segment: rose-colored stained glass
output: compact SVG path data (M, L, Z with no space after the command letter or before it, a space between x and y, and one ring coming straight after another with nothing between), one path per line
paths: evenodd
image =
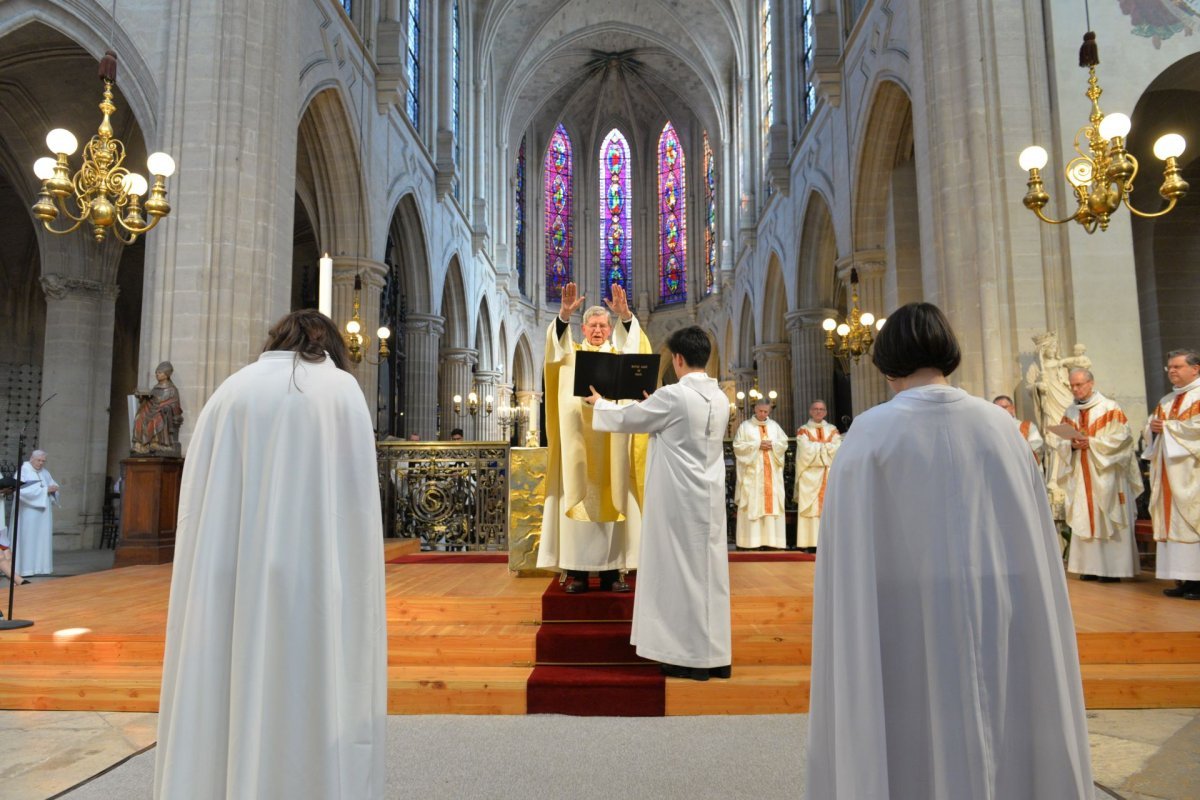
M660 230L659 276L660 280L660 303L673 303L686 301L686 235L685 160L681 144L672 123L667 122L659 138L658 153L658 182Z
M570 138L563 126L559 124L551 140L544 162L546 288L547 302L561 300L563 286L572 280L573 254L572 209L573 202L572 153Z
M611 297L611 284L620 284L628 293L632 293L630 151L626 139L616 128L606 135L600 148L601 268L600 280L602 297Z

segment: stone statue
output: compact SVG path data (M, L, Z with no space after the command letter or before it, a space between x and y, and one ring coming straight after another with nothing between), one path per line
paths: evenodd
M1086 355L1086 346L1078 343L1073 347L1073 355L1060 358L1057 334L1053 332L1045 332L1032 337L1037 350L1038 362L1030 365L1026 375L1026 383L1034 395L1037 413L1036 423L1044 435L1045 449L1042 460L1043 467L1049 477L1055 475L1059 468L1057 451L1052 447L1057 438L1047 430L1048 426L1059 424L1063 418L1065 409L1074 401L1069 384L1069 373L1073 368L1091 369L1092 362ZM1063 520L1065 516L1065 495L1053 480L1048 480L1048 495L1053 515L1056 520Z
M138 455L180 456L181 452L178 433L183 420L183 413L178 389L172 381L173 365L166 360L155 368L157 383L152 390L136 392L139 402L132 426L132 453Z

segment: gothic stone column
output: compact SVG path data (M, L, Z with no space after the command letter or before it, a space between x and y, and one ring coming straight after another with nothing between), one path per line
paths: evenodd
M46 403L41 412L39 441L26 443L25 459L35 447L48 453L48 468L62 488L61 503L54 520L58 549L94 548L99 538L107 458L114 316L117 286L90 280L47 274L41 280L47 304L41 396ZM126 414L124 407L111 410L115 414ZM197 414L198 408L185 409L185 413Z
M757 374L753 367L734 367L732 370L734 374L735 385L733 401L737 404L736 422L734 428L742 421L752 416L752 408L748 406L750 389L754 388ZM739 391L746 396L744 400L739 400L735 397Z
M807 421L807 411L812 402L818 399L823 400L833 413L833 377L835 366L835 358L825 346L825 332L822 327L823 319L839 317L837 310L825 308L810 308L787 313L786 321L791 347L793 374L794 401L797 428Z
M431 399L438 396L439 361L438 356L440 338L444 331L444 320L441 316L417 313L408 313L405 324L405 405L404 410L406 422L405 429L408 434L417 434L423 440L436 440L438 431L437 406Z
M289 0L264 0L250 4L237 0L194 0L169 16L162 43L166 68L162 81L158 134L147 148L171 153L179 168L168 184L173 212L147 237L139 375L144 375L165 357L174 362L185 413L183 437L185 445L203 403L226 377L255 359L270 324L289 310L292 271L295 161L300 95L296 87L300 55L295 4Z
M475 419L474 438L481 441L497 441L501 439L498 422L498 410L500 401L499 382L503 375L501 371L489 370L476 370L475 375L475 390L479 397L479 412ZM487 400L488 396L492 398L492 411L490 415L486 414Z
M464 429L464 439L470 439L473 428L468 410L467 399L469 393L474 390L472 369L477 362L477 351L472 348L442 348L441 355L438 396L439 402L439 439L449 439L451 429L458 427ZM461 398L461 414L455 412L453 398L457 393Z
M518 442L519 446L524 446L529 431L538 432L538 422L542 392L521 390L516 392L516 397L518 405L526 409L526 419L519 427Z
M775 407L772 411L772 416L790 436L795 430L795 424L792 397L792 385L790 355L790 346L786 343L773 343L756 346L754 350L758 371L760 392L769 397L771 389L777 392Z

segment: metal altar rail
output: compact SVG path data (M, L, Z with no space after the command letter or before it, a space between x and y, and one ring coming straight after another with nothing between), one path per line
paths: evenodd
M508 551L509 445L497 442L377 442L377 461L385 537L419 538L422 551Z
M509 522L508 505L512 464L509 444L496 442L378 442L377 458L385 536L420 539L422 551L507 551L509 547ZM736 505L733 500L736 472L731 439L724 442L726 473L726 501L729 541L734 541L736 530ZM793 497L795 444L787 450L784 470L785 502L789 537L794 537L795 502Z

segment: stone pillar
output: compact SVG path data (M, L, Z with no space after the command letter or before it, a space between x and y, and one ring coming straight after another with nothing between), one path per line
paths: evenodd
M488 204L485 192L486 156L488 149L482 144L487 141L486 118L487 98L486 94L487 80L481 78L474 82L474 100L471 117L474 121L474 158L472 182L475 187L471 210L473 251L477 253L484 249L489 238ZM507 150L501 162L504 166L497 170L500 184L508 187L508 178L511 174L507 167Z
M719 381L719 386L726 396L731 406L731 411L729 419L729 424L725 433L725 438L731 438L734 431L739 421L737 411L736 398L737 384L735 380L727 378Z
M474 390L474 385L472 369L477 362L477 351L472 348L442 348L439 375L438 397L439 403L439 438L445 440L449 439L450 431L457 427L464 429L464 439L471 439L474 428L468 410L467 398L469 393ZM461 413L456 413L453 398L457 393L461 398Z
M459 170L455 160L455 138L453 128L453 26L451 2L441 2L430 5L428 16L439 16L438 26L430 40L437 42L433 59L429 59L430 67L436 59L437 99L436 154L435 158L437 194L440 200L452 192L459 177ZM460 90L465 83L460 73Z
M332 308L334 322L345 335L345 325L353 316L355 276L361 277L361 288L359 292L360 307L359 314L362 326L361 332L367 339L362 361L353 365L352 371L363 390L373 421L377 418L378 398L378 343L376 332L379 326L381 293L388 269L386 263L360 258L340 256L333 258L334 266Z
M792 381L790 355L790 345L786 343L771 343L756 346L753 351L757 362L760 392L769 397L769 392L773 390L778 393L772 415L776 422L780 424L790 436L795 429L794 408L792 400Z
M405 349L404 374L406 433L419 435L423 440L436 440L438 432L437 405L430 400L438 396L439 376L439 361L438 357L440 338L444 331L444 318L436 315L415 313L408 313L405 322Z
M807 408L815 399L824 400L833 417L833 404L835 358L825 345L826 334L821 325L825 318L840 318L840 313L834 309L824 308L810 308L787 313L786 320L790 341L792 361L793 395L797 427L807 421Z
M504 376L502 372L494 370L475 370L475 390L479 396L479 412L476 418L474 434L476 439L482 441L496 441L502 438L499 428L498 419L499 397L499 381ZM492 414L486 414L488 396L492 398Z
M44 405L41 412L39 441L26 441L25 460L35 448L47 451L47 468L62 488L60 506L53 515L57 549L93 549L99 540L106 473L116 285L48 273L40 280L46 297L46 317L41 394ZM185 413L196 414L199 408L185 406ZM125 408L113 409L113 414L125 414Z
M850 284L851 268L857 269L859 307L861 311L879 315L884 314L884 280L886 272L886 260L860 260L852 258L838 265L838 276L846 285L847 315L851 307L852 293ZM860 358L857 363L852 360L850 366L852 389L852 407L854 416L873 406L886 401L889 397L886 380L873 365L868 354Z
M526 417L524 422L520 427L518 438L519 445L524 446L529 431L539 432L538 423L542 393L528 390L518 390L516 394L517 404L526 409Z
M734 367L734 401L737 406L737 423L752 416L752 409L749 405L749 392L755 385L757 373L753 367ZM740 401L736 398L737 392L742 392L746 397Z
M177 161L178 171L167 183L173 211L146 238L143 317L139 353L139 376L147 374L160 359L169 358L175 367L185 415L182 437L185 447L203 402L228 375L255 359L270 324L289 310L292 275L296 148L300 95L296 90L300 52L295 4L289 0L265 0L251 4L235 0L193 2L191 12L167 14L167 28L162 40L165 73L161 78L160 121L156 135L148 135L147 149L167 151Z

